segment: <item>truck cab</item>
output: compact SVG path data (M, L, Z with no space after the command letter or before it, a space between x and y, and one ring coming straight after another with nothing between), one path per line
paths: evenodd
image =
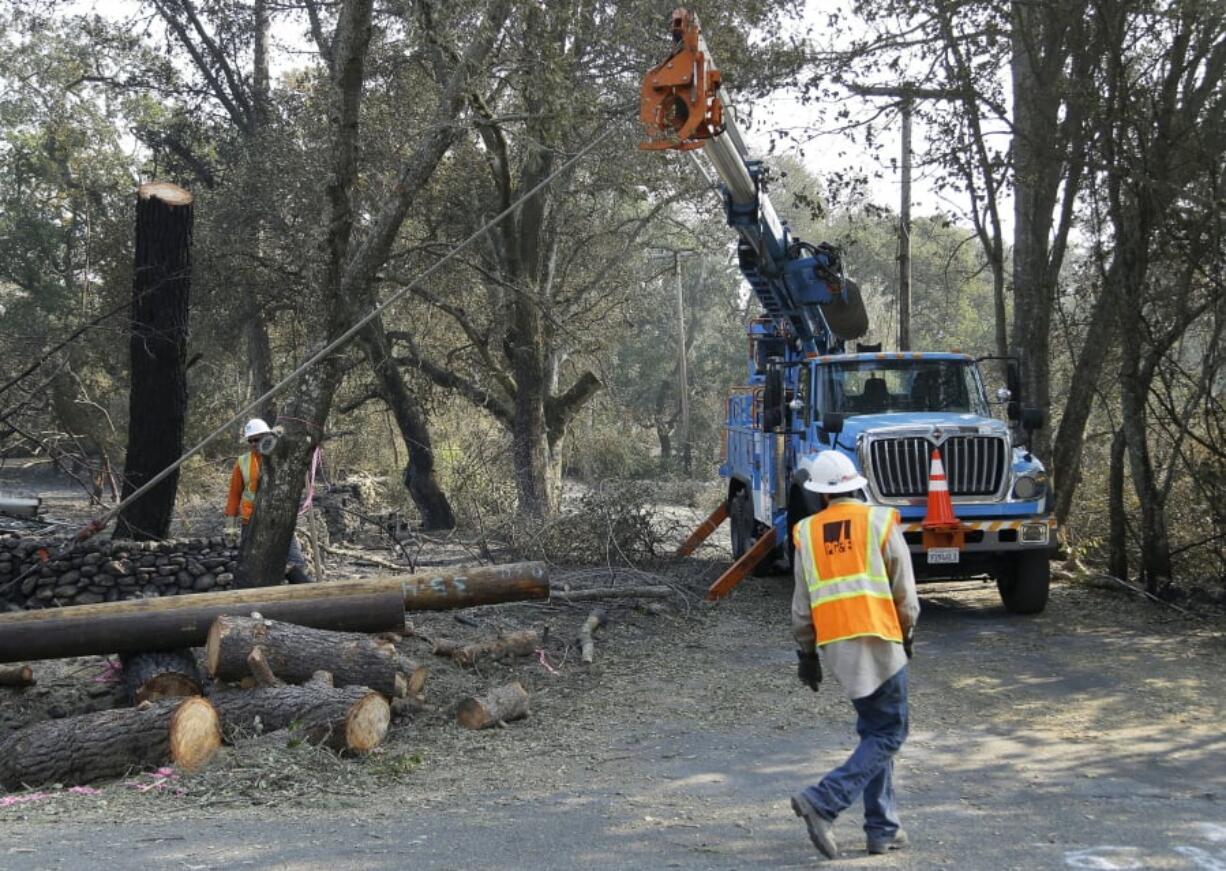
M751 361L750 386L733 391L729 399L726 458L721 470L729 482L729 509L736 557L771 526L777 529L775 562L790 562L790 527L817 508L813 495L802 487L804 473L797 470L801 456L833 448L846 454L869 481L864 495L868 502L897 509L919 581L986 574L996 579L1005 606L1018 613L1035 613L1045 606L1049 582L1049 559L1055 544L1055 523L1050 511L1051 497L1044 468L1027 446L1029 430L1022 426L1020 410L1007 390L1000 393L996 405L1005 405L1019 421L1011 424L994 416L976 359L961 353L886 353L876 352L767 359L765 367ZM922 524L926 513L931 453L935 448L942 458L954 509L965 531L957 553L940 552L941 562L931 561L923 543Z

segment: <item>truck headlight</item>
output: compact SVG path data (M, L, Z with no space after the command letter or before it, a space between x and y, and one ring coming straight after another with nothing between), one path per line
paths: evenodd
M1048 543L1049 529L1047 523L1028 523L1021 526L1021 540L1026 543Z
M1016 479L1013 490L1014 498L1022 500L1032 500L1042 495L1046 487L1046 476L1043 472L1032 475L1028 474L1020 476Z

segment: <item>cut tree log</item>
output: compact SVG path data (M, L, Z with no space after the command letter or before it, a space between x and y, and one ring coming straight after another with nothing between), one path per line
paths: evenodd
M202 684L195 657L191 650L172 650L124 654L120 656L124 689L129 703L134 705L163 698L185 697L202 695Z
M503 635L488 641L473 643L465 643L450 639L438 638L433 641L433 651L436 655L452 657L458 664L471 666L481 658L501 659L507 656L524 656L533 654L542 644L542 633L535 630L520 630Z
M594 633L607 623L607 614L603 609L597 608L592 612L579 629L578 636L581 647L581 658L584 663L591 664L594 660Z
M390 705L383 695L365 687L347 687L333 688L317 684L221 692L214 695L213 701L219 713L226 740L233 741L260 732L270 732L288 728L296 735L309 743L326 746L338 752L365 753L379 745L385 737L390 721Z
M635 586L572 590L568 590L555 587L551 589L551 596L564 601L575 602L605 599L628 598L666 598L676 595L676 591L668 586L659 585L657 586Z
M451 572L283 587L268 587L45 609L0 615L0 662L184 648L204 645L211 622L221 615L246 615L256 610L269 618L317 628L359 632L404 631L404 610L437 610L549 597L548 571L542 562L499 566L459 569Z
M457 712L457 722L466 729L478 730L525 717L529 714L529 697L527 692L518 681L507 685L492 689L483 696L466 698L459 705Z
M161 767L169 762L191 771L211 758L222 742L218 714L208 700L196 697L184 699L166 699L132 708L116 709L35 724L14 734L0 744L0 784L9 790L58 783L69 787L122 776L133 770Z
M208 672L216 679L236 681L252 673L248 660L254 649L261 648L271 671L282 680L295 685L309 680L316 671L330 671L336 686L367 686L391 698L396 696L399 663L394 645L363 634L332 632L272 620L244 617L222 616L213 622L205 647Z
M0 686L18 688L32 686L36 683L33 669L28 666L19 666L8 668L0 668Z

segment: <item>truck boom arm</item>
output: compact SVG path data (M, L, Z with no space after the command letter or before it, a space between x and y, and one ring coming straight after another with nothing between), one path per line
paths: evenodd
M841 350L843 341L861 337L867 332L868 320L857 285L844 277L839 249L825 243L815 246L792 237L785 223L779 219L766 190L766 173L761 161L750 160L736 124L720 98L721 75L707 48L697 16L680 7L671 16L672 53L645 75L641 91L640 117L649 138L640 146L645 149L702 150L719 177L728 223L739 233L738 255L740 267L766 312L787 339L795 341L797 352L826 354Z

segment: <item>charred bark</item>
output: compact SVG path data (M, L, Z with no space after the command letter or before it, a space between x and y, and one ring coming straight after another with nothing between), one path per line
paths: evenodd
M191 193L166 183L145 183L139 189L136 211L136 245L130 346L131 378L128 440L122 498L125 498L178 459L182 452L187 400L186 368L193 212ZM119 514L115 537L136 540L161 539L169 533L179 476L176 471Z

